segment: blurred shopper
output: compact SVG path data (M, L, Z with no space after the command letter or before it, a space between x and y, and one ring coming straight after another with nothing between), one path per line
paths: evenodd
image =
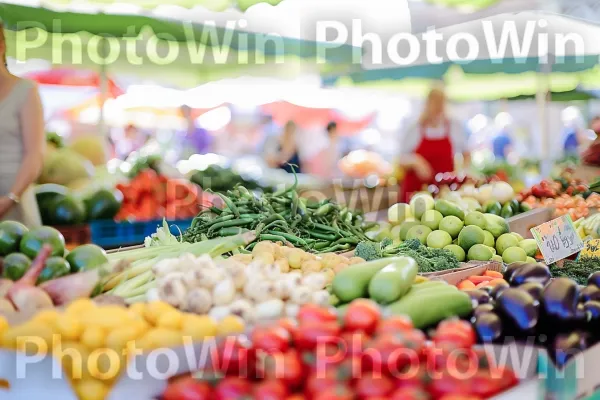
M564 140L563 145L563 151L565 156L579 156L579 147L580 147L578 131L576 127L570 126L565 128Z
M31 81L21 79L11 74L6 67L6 43L3 32L3 28L0 23L0 164L0 220L14 220L19 221L30 227L40 225L41 221L35 197L31 187L38 177L42 168L46 142L44 128L44 114L38 90Z
M201 127L197 126L195 119L193 117L191 108L185 105L181 107L181 113L187 124L184 141L186 149L185 153L185 158L186 158L193 154L205 154L210 152L213 144L213 137L207 130Z
M292 121L288 121L285 126L282 133L275 144L271 148L267 150L267 162L271 168L280 168L291 174L294 170L297 174L302 172L302 167L297 142L297 129L296 124Z
M591 123L591 128L596 135L595 139L585 151L581 155L583 163L587 165L596 166L600 166L600 117L596 116Z
M448 117L446 109L446 97L443 90L435 88L429 94L417 124L405 134L401 148L400 166L407 171L400 192L400 201L408 202L413 193L421 191L424 185L432 183L436 174L454 171L454 155L462 153L467 165L469 158L466 147L466 134L462 125L453 121Z
M513 142L507 127L501 129L492 142L492 148L495 159L499 161L502 161L506 160L511 151L513 144Z
M333 179L340 176L340 172L338 167L338 163L341 157L337 122L330 122L325 129L311 132L305 132L306 136L306 140L302 142L302 151L299 152L303 155L309 154L310 156L303 159L303 172L325 179Z

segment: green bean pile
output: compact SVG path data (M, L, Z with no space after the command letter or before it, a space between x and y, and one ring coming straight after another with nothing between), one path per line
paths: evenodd
M278 241L291 244L304 250L319 253L347 251L355 247L360 241L369 240L363 232L370 227L364 221L362 213L356 213L329 200L318 202L310 202L303 198L298 197L295 183L292 187L269 194L256 195L240 185L224 194L218 194L224 202L224 208L211 207L202 211L193 221L191 226L183 233L183 240L191 243L213 238L234 235L244 230L255 230L258 239L247 246L246 250L250 250L260 240Z

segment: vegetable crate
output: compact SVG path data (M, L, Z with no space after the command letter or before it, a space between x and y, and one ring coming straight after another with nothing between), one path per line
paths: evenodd
M91 242L91 231L89 225L80 225L76 226L54 226L64 237L67 248L71 249L83 244L87 244Z
M112 248L143 243L145 238L156 232L158 227L162 226L163 220L155 220L143 222L131 221L116 222L111 220L109 221L94 221L90 223L91 237L91 242L105 248ZM184 220L166 220L169 226L172 234L179 236L186 229L190 227L193 219L188 219Z

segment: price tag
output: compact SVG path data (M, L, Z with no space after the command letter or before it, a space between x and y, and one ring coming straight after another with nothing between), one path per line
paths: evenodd
M578 235L571 219L569 215L565 215L558 218L538 226L531 229L531 232L537 243L545 260L546 264L552 264L559 260L566 258L581 251L584 247L584 243Z
M586 241L584 244L584 248L581 252L579 256L579 257L600 258L600 239L593 239Z

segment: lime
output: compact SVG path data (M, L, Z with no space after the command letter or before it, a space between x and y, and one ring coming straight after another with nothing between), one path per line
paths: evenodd
M88 270L106 264L108 261L105 250L100 247L92 244L86 244L76 248L66 256L66 260L69 264L72 272L78 272Z
M502 254L503 261L507 264L510 264L514 262L526 262L527 258L527 255L523 249L519 247L508 247Z
M0 223L0 256L4 256L14 252L18 250L20 241L23 235L28 232L28 228L24 225L18 222L14 221L4 221Z
M491 261L493 261L503 263L503 261L502 256L498 255L493 255Z
M49 257L46 262L43 270L38 278L37 283L38 284L57 278L70 274L70 267L68 263L64 258L55 256L53 257Z
M4 258L3 265L3 277L10 280L15 281L20 279L26 272L29 268L31 264L31 260L25 255L21 253L12 253Z
M452 240L451 235L446 232L441 230L437 230L430 233L427 238L427 247L441 249L451 244Z
M470 225L472 226L467 226L462 229L458 237L458 243L464 250L468 252L471 247L477 244L483 244L485 240L485 235L483 229L474 225Z
M475 244L469 249L467 257L469 261L489 261L494 255L489 247L482 244Z
M496 242L496 249L498 253L499 254L503 254L505 250L509 248L510 247L515 247L519 245L519 243L515 236L511 234L504 234L499 237L498 238Z
M494 237L489 231L485 230L484 229L485 240L483 244L484 244L487 246L494 248L495 246L495 241Z
M531 264L535 264L537 262L534 258L530 257L527 257L526 260L527 263Z
M437 200L435 203L435 210L439 211L444 217L452 215L464 220L465 215L464 211L461 207L456 204L446 200Z
M486 222L484 216L484 214L478 211L473 211L468 213L465 217L464 222L466 227L467 226L474 225L484 229L486 228Z
M429 227L422 225L418 225L413 227L408 231L408 232L406 236L406 240L414 239L418 239L422 244L425 244L428 236L432 231Z
M412 214L415 219L420 219L425 212L429 210L434 210L435 202L432 197L428 194L418 194L414 195L410 201L410 209Z
M421 224L426 226L433 230L437 230L439 226L440 223L444 217L441 213L435 210L428 210L422 215L421 220Z
M416 221L404 221L400 226L399 232L399 236L400 240L406 240L408 231L412 228L416 226L420 225L420 223Z
M444 249L449 251L452 252L459 262L463 262L465 260L466 256L465 252L460 246L452 244L449 245L444 247Z
M391 224L396 225L400 224L409 218L412 218L412 213L409 205L405 203L399 203L392 206L388 209L388 220Z
M45 226L31 230L22 237L20 244L20 251L32 259L36 257L44 244L47 244L51 246L52 250L51 256L63 256L65 251L65 240L62 234L57 230L51 227Z
M464 223L458 217L454 216L447 216L442 219L439 225L439 229L448 232L452 238L457 238L460 232L464 228Z
M524 239L521 235L515 232L511 232L512 235L516 237L519 242L523 241Z
M536 240L534 239L524 239L517 245L521 248L526 252L527 256L531 257L535 256L538 250L538 246Z

